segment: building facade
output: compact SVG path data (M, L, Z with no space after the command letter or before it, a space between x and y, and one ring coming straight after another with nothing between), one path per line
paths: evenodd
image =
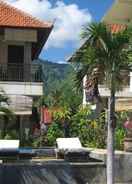
M13 111L16 116L14 123L20 132L20 138L29 132L30 124L30 120L32 113L32 109L33 99L42 95L43 95L43 85L41 81L40 66L37 64L33 64L33 60L37 59L42 49L46 42L51 31L53 27L52 23L42 21L22 11L17 9L2 1L0 1L0 89L4 91L9 98L10 103L9 104L9 108ZM4 123L2 117L0 120L0 128L1 130Z

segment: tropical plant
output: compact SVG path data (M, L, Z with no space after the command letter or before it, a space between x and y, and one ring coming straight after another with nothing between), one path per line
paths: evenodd
M62 124L59 122L53 122L53 123L49 128L47 134L47 139L48 145L52 146L56 144L56 139L60 137L64 137L64 134Z
M9 99L6 95L3 90L0 90L0 111L1 121L3 118L4 124L3 125L3 129L1 135L2 133L1 137L4 138L6 136L7 126L8 122L13 118L14 118L13 113L8 107L9 103Z
M72 113L76 113L81 102L82 93L78 92L77 91L75 88L74 74L68 74L68 76L59 84L58 89L51 89L49 93L48 94L41 97L37 100L35 102L35 106L41 106L45 105L49 107L49 108L54 107L65 107L71 111Z
M87 147L101 148L105 148L106 146L106 135L105 131L106 131L104 113L103 113L98 117L100 118L95 119L94 116L95 116L95 112L91 110L89 106L84 107L86 108L82 107L81 107L77 113L71 117L70 130L70 136L73 137L79 137L80 140L83 145Z
M89 94L91 101L96 100L94 101L100 100L98 85L100 82L104 81L107 86L108 86L110 90L108 118L108 124L107 147L107 184L114 184L114 137L116 124L115 111L115 92L120 89L123 85L123 80L124 76L122 75L123 71L130 71L131 67L131 63L129 59L128 54L127 45L129 45L130 38L127 30L123 30L117 33L112 33L109 27L103 23L93 23L83 28L82 35L82 39L87 40L85 46L83 46L77 54L73 57L73 61L81 62L77 74L77 84L80 85L84 77L87 76L87 82L86 87Z

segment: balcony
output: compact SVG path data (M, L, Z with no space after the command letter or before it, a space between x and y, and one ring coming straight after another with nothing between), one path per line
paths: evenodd
M120 79L120 84L117 85L117 83L115 83L117 86L118 88L121 84L122 88L119 88L116 93L116 97L119 98L132 98L132 89L131 91L132 85L132 75L131 71L130 74L128 71L122 70L120 74L120 78L118 80ZM102 82L104 83L100 83L99 88L99 92L102 97L109 97L110 95L110 91L108 87L108 85L106 85L106 82Z
M127 109L132 109L132 105L129 105L132 104L132 72L130 72L130 73L124 70L122 70L120 76L120 82L122 86L122 87L119 91L118 89L115 95L116 97L116 103L117 101L116 106L117 106L119 107L115 109L122 110L125 106L126 108ZM110 97L110 91L109 89L106 81L98 81L100 82L99 89L99 93L102 98L106 98ZM84 105L88 103L88 99L90 98L93 93L88 92L91 91L89 89L87 92L86 86L85 88L85 84L87 84L87 79L85 75L83 82L84 89L83 92L83 103ZM117 98L118 99L118 103L117 100ZM92 87L91 90L93 89ZM122 106L121 104L122 102ZM128 102L129 100L129 103Z
M9 81L30 82L41 82L42 77L41 76L41 65L33 64L17 64L13 63L15 64L0 64L0 81Z
M132 98L132 93L130 89L130 86L124 86L122 90L116 92L116 97L119 98ZM99 85L99 92L102 97L109 97L110 95L110 90L104 85Z
M42 80L41 65L35 64L0 64L0 88L2 88L8 96L9 95L24 95L35 96L39 96L43 94L43 83L41 82Z

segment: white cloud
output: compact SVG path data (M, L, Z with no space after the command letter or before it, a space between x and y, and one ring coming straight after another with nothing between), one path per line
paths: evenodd
M54 6L51 4L49 0L6 0L14 6L27 12L42 19L43 20L47 20L54 21L55 19L55 25L53 30L47 43L47 47L55 47L57 48L62 47L70 41L71 41L74 46L74 44L76 45L80 43L80 40L79 35L83 25L91 21L91 17L90 13L86 10L82 9L79 9L78 5L74 4L66 4L62 1L58 0Z

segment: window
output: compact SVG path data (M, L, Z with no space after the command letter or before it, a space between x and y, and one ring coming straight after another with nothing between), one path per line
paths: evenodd
M25 63L24 62L24 46L9 45L8 48L8 64L16 63L21 64Z

